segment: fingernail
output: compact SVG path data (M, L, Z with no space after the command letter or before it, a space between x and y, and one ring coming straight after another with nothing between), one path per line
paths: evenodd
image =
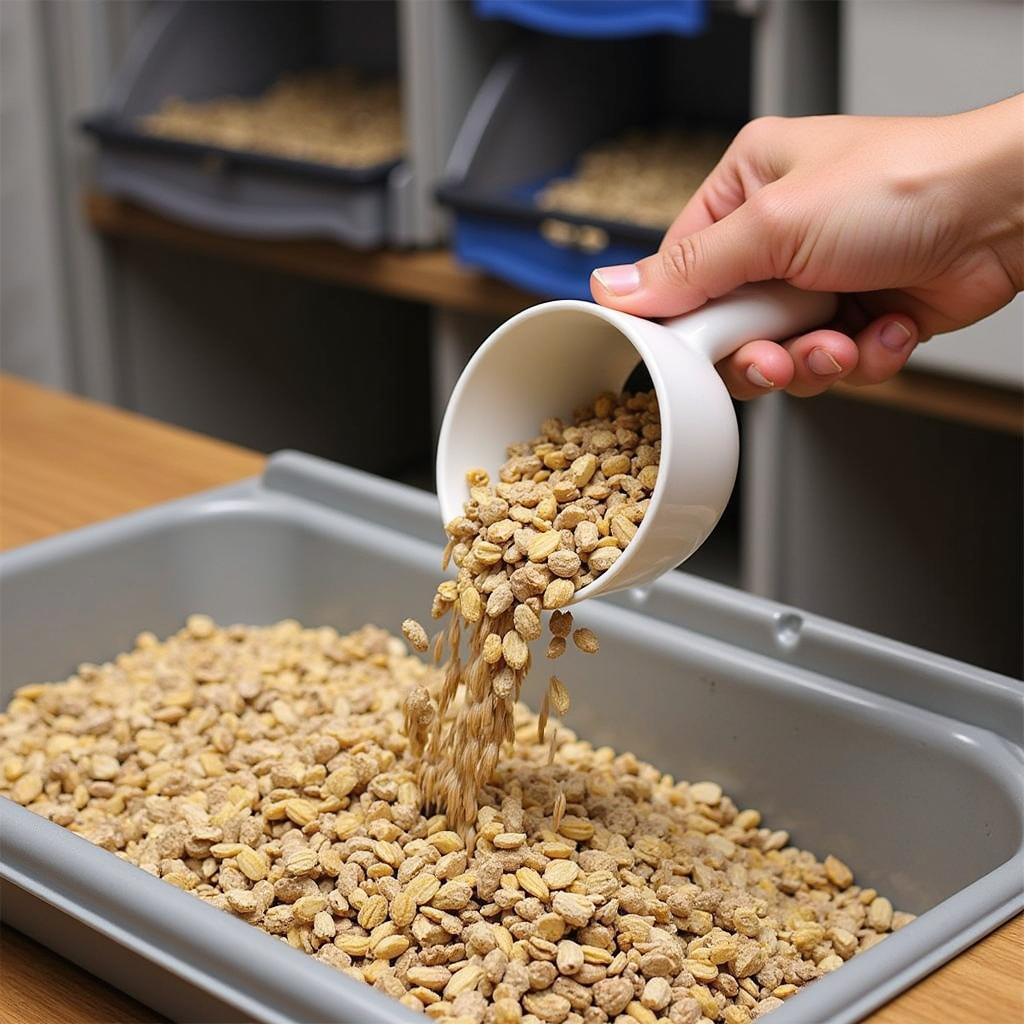
M627 295L637 290L640 284L640 274L636 264L628 264L600 268L593 271L593 275L604 289L614 295L621 296Z
M820 347L813 350L807 358L807 364L813 373L822 376L831 376L842 371L842 365L825 349Z
M767 389L774 387L774 382L766 377L759 369L756 364L751 363L746 370L746 377L749 382L759 387Z
M884 325L879 334L879 340L884 347L894 352L899 352L903 350L911 339L911 333L901 321L893 320Z

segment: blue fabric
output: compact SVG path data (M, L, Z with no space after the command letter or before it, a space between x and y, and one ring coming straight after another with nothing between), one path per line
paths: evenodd
M534 224L522 225L489 218L459 214L456 218L454 237L455 254L460 261L485 270L508 282L545 297L590 299L589 279L592 270L600 266L631 263L649 254L643 247L624 244L613 244L599 254L588 254L574 249L556 247L541 236Z
M508 20L526 27L552 34L586 38L621 38L662 33L690 36L701 34L707 27L708 15L706 0L474 0L475 10L481 18Z

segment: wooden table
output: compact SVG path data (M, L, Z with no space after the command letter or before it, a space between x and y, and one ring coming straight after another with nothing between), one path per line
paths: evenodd
M135 415L44 390L14 379L0 377L0 546L11 547L260 472L264 459L254 453ZM870 1024L960 1024L1016 1022L1024 1019L1024 916L1018 917L869 1018ZM70 1023L91 1021L148 1022L164 1019L21 935L6 929L0 937L0 1024Z

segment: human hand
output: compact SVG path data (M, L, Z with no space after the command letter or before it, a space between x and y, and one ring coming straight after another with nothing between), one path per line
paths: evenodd
M945 117L851 117L764 118L748 123L667 232L658 253L636 264L594 270L590 286L596 302L647 318L681 315L752 280L783 279L802 289L841 292L839 312L833 324L785 342L752 341L717 365L734 398L747 399L779 389L801 397L819 394L840 379L859 385L878 383L898 373L918 342L970 324L998 310L1024 288L1024 94L979 110Z

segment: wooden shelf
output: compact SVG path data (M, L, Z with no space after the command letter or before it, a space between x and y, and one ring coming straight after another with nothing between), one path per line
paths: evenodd
M1024 392L915 370L905 370L896 377L877 385L858 387L840 382L832 388L830 393L842 398L877 404L999 432L1020 435L1024 430Z
M506 318L539 301L538 297L458 264L446 249L356 251L328 241L285 241L242 239L192 227L97 192L89 192L83 201L86 218L104 236L148 241L314 279L341 284L458 311ZM891 381L870 387L855 387L839 383L831 393L846 399L869 402L1004 433L1024 433L1024 396L1022 392L908 369Z
M84 213L93 227L107 237L148 241L248 264L460 311L506 318L537 302L539 298L458 264L446 249L356 251L329 241L298 241L247 239L229 236L183 224L124 201L93 191L84 197Z

